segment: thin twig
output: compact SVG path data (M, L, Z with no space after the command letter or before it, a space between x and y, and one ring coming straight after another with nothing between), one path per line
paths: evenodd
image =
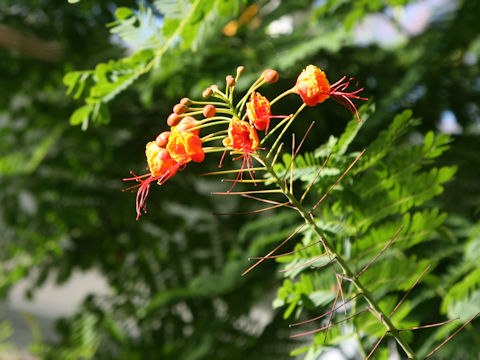
M271 165L272 167L275 163L284 145L283 141L278 147L276 154L275 154L273 159L271 163Z
M267 169L264 167L256 167L258 168L240 169L224 170L206 173L199 174L198 176L206 176L217 175L226 174L243 172L256 171L264 171Z
M302 195L299 201L301 203L303 203L303 201L310 190L320 175L321 172L325 167L331 155L331 154L332 153L328 154L324 162L319 170L318 170L316 175L307 188Z
M306 262L295 266L287 269L278 270L282 273L297 269L312 263L326 255L326 253L320 255L315 257L316 258L311 259ZM332 262L334 260L330 260L329 262L323 265L322 266L322 267L326 266Z
M296 150L295 155L295 156L297 155L305 140L308 135L313 127L315 123L315 121L312 121L309 127L303 137L301 141Z
M289 189L290 193L293 193L293 171L296 153L295 152L295 135L296 134L292 133L292 152L291 156L290 173L290 187ZM285 172L285 176L286 178L286 174Z
M425 359L429 358L432 355L437 351L446 343L450 340L459 332L472 321L480 314L480 311L479 311L471 318L464 324L458 329L450 336L438 346L425 357Z
M331 312L328 319L327 325L325 328L325 332L323 342L325 343L327 338L328 332L328 330L331 324L331 321L333 317L334 312ZM334 308L338 300L339 292L338 290L336 293L336 296L334 302L332 306L332 308Z
M399 329L399 331L409 331L416 330L420 329L429 328L440 326L445 324L461 319L457 317L458 318L451 319L443 322L432 324L431 324L420 326L409 328L403 329Z
M282 203L268 207L259 209L242 212L222 213L214 213L214 215L245 215L255 213L259 213L264 211L268 211L276 208L285 206L290 203L287 202L286 203Z
M292 327L301 325L314 321L318 320L326 316L332 312L334 312L346 304L353 300L361 294L357 293L351 298L342 304L339 305L335 308L333 308L327 312L317 317L300 322L288 325L290 326L288 327Z
M261 198L246 194L243 194L240 196L248 198L262 202L274 204L282 204L279 202L267 199L265 199ZM296 208L290 205L286 205L284 206L292 209L296 209Z
M381 342L387 333L386 331L382 336L377 342L369 354L366 359L367 360L369 359Z
M338 284L340 293L341 293L342 301L345 304L345 300L342 285L342 279L335 270L333 263L332 262L332 267L334 270L336 278L337 284ZM345 315L347 315L347 311L346 306L344 306L344 311ZM340 277L340 281L339 279Z
M403 302L420 280L429 269L430 269L431 265L428 265L427 267L422 273L416 280L412 286L411 286L407 292L403 297L398 303L389 315L390 318L395 312L398 308Z
M245 275L265 260L266 257L270 256L274 253L281 247L297 234L306 224L307 223L304 223L298 227L292 234L276 247L272 250L264 257L263 257L241 274L243 276Z
M226 182L245 183L258 183L273 182L273 180L271 179L253 179L255 180L247 179L221 179L221 182ZM268 186L267 184L266 186Z
M366 271L371 264L381 255L394 240L403 228L403 225L402 225L393 236L387 243L379 253L354 277L358 279L364 271Z
M263 258L268 259L273 259L294 254L304 250L317 244L321 242L319 241L317 241L313 243L303 247L299 249L293 250L289 252L283 253L282 254L265 257L263 257ZM251 257L247 259L250 260L257 260L262 258L262 257Z
M365 152L367 150L363 150L357 157L344 172L330 188L323 196L313 207L310 211L310 213L312 213L328 195L333 189L343 178L351 169Z
M328 325L321 328L312 330L307 332L302 333L289 336L291 337L289 338L294 338L311 334L319 332L327 329L337 325L350 319L361 314L362 313L369 310L366 308L356 313L337 322L332 324L328 324Z
M272 189L270 190L253 190L249 191L233 192L228 191L226 192L211 192L212 195L237 195L254 194L258 194L277 193L281 193L282 191L278 189Z

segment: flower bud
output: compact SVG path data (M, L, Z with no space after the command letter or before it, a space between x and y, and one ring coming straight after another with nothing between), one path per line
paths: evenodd
M186 106L188 106L192 104L192 102L189 98L185 97L180 100L180 104L182 104Z
M170 160L172 159L170 154L166 148L162 148L159 152L157 156L159 160L165 161Z
M245 67L243 66L238 66L237 69L237 76L238 76L244 73L245 69Z
M174 113L171 113L167 119L167 124L172 127L177 125L182 119L182 117Z
M198 121L194 118L190 116L187 116L182 119L178 124L175 129L182 132L190 132L198 136L200 131L200 129L190 130L192 128L198 125Z
M266 82L270 83L274 83L278 81L279 75L277 71L275 70L269 69L265 69L267 70L264 70L263 74L262 74Z
M210 87L213 92L219 91L219 87L218 86L214 84L215 85L211 85Z
M176 104L173 108L173 112L178 115L184 114L188 109L188 107L186 105L179 103L180 104Z
M203 114L205 118L209 118L215 116L216 112L216 107L210 104L209 105L205 105L203 108Z
M234 78L232 77L234 76L228 75L226 78L226 83L228 87L231 87L235 86L236 83Z
M169 131L164 131L157 136L155 141L158 146L162 148L166 147L170 133Z
M207 98L211 96L213 93L212 89L210 87L206 88L202 93L202 97L204 98Z

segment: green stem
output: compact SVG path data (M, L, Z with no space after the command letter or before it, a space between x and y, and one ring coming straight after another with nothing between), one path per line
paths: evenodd
M265 84L265 82L263 78L263 76L261 76L248 90L244 96L237 104L236 108L238 113L241 113L246 102L251 93L260 87Z
M230 122L230 120L221 120L219 121L207 122L196 126L189 129L189 131L191 131L208 127L223 124L229 124Z
M299 114L306 106L306 104L302 104L299 108L294 115L281 121L271 132L264 137L260 143L261 146L269 136L270 136L282 126L283 126L283 128L280 134L272 146L268 154L267 153L267 157L268 159L280 141L283 135ZM288 122L284 127L283 125L285 121L289 121Z
M310 211L307 211L285 184L274 170L267 157L262 154L257 154L258 157L264 165L266 170L271 176L274 181L282 192L287 198L292 206L296 209L310 228L324 244L328 252L332 254L343 271L344 275L351 281L358 290L361 295L368 303L372 311L385 327L390 334L395 338L397 342L402 348L410 359L414 360L418 359L411 348L388 316L381 309L371 294L358 278L354 272L350 268L346 261L330 242L326 238L324 233L317 225L313 216Z
M291 94L295 92L292 87L292 89L290 89L277 96L275 99L270 102L270 105L272 105L279 100L285 96Z
M225 135L219 135L221 136L216 136L210 137L206 139L202 139L202 143L204 143L217 140L222 140L227 136ZM221 148L224 150L225 150L225 148Z
M239 113L235 107L233 105L229 98L225 97L225 94L221 93L220 91L216 91L213 96L214 96L224 101L226 106L228 106L230 109L230 114L235 117L240 118Z
M228 105L222 102L217 102L205 101L201 101L191 100L191 103L195 105L212 105L216 107L219 106L228 106Z
M357 339L359 349L361 354L362 354L363 358L367 358L367 353L362 343L361 338L358 331L357 332L356 318L353 318L352 321L354 328L354 334L356 341ZM355 313L357 312L357 299L354 299L353 303L352 312Z
M221 131L214 132L207 135L201 138L202 142L209 140L214 137L220 136L225 137L225 134L227 134L227 130L219 130Z

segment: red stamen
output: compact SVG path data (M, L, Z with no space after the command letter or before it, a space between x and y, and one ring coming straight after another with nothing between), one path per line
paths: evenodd
M358 89L352 92L344 92L349 87L350 83L355 78L350 78L345 82L346 77L344 76L337 82L330 86L330 96L332 96L334 100L347 107L350 111L350 112L355 114L359 123L361 120L359 116L358 111L354 103L350 100L351 98L361 100L368 100L368 98L361 97L356 94L364 90L364 88Z
M177 164L160 176L154 176L150 173L145 174L137 176L136 174L131 171L131 173L135 177L128 178L124 178L123 181L135 181L140 182L121 191L125 191L139 187L138 188L136 198L136 212L137 216L136 219L137 221L142 214L142 208L145 214L147 213L146 206L146 199L148 195L150 188L152 182L157 181L160 186L175 174L177 170L182 170L185 164L181 164L177 163Z

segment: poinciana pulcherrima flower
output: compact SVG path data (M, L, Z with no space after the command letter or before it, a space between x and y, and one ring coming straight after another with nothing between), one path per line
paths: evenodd
M182 131L175 129L171 133L166 147L171 157L177 162L182 165L183 165L191 161L197 162L201 162L205 159L205 154L202 147L202 142L198 135L194 133L186 131Z
M195 132L183 131L174 128L173 132L164 132L159 135L155 141L149 142L146 146L146 154L148 167L150 173L138 176L131 172L134 177L122 179L125 181L137 181L139 183L125 190L132 189L138 187L136 199L136 206L137 220L140 219L142 208L146 214L145 202L152 182L157 181L160 186L170 178L187 163L191 161L200 162L204 160L205 155L202 146L201 140ZM163 147L164 143L167 147Z
M331 97L341 104L347 107L350 111L356 115L358 121L361 121L356 107L350 99L368 100L369 99L355 95L363 90L363 88L350 92L345 92L353 78L351 78L346 81L346 76L342 77L339 81L331 85L329 83L324 72L314 65L308 65L297 78L297 82L293 89L294 92L301 96L304 103L309 106L314 106L326 100Z
M351 99L368 100L357 95L362 89L350 92L346 91L352 79L344 77L332 85L328 81L324 72L310 64L300 74L294 87L282 93L271 102L255 90L266 83L275 83L279 76L277 71L267 68L252 85L245 96L235 105L233 94L238 77L243 73L245 67L238 67L236 78L229 74L226 78L226 88L225 93L215 84L208 87L202 94L204 98L215 97L215 101L197 101L184 98L174 106L173 111L166 120L171 131L165 131L158 135L155 141L149 142L146 147L146 154L149 173L138 176L132 172L133 177L123 179L138 183L128 189L137 188L136 205L137 221L142 211L146 212L145 203L152 182L156 181L160 185L184 168L188 162L203 162L206 152L211 153L223 150L220 168L227 151L240 155L232 160L242 159L241 169L221 173L238 172L230 191L239 181L256 183L253 174L252 157L262 156L256 150L266 150L259 147L260 143L257 131L265 130L264 142L274 131L281 130L280 138L305 105L314 106L331 97L346 107L359 118L358 112ZM294 92L301 96L304 103L294 115L284 116L272 116L271 105L285 96ZM283 121L268 134L271 118L291 118L291 122ZM214 129L200 139L200 127L202 131ZM243 180L243 172L248 172L251 180ZM208 143L214 145L203 148L201 143ZM224 143L222 147L214 144L220 140ZM218 128L228 124L228 129ZM278 138L273 147L278 145ZM241 118L249 118L246 122ZM202 120L196 119L203 115Z
M234 117L229 125L228 130L228 135L223 141L223 143L226 148L249 154L255 151L258 147L259 143L259 139L256 130L247 122Z
M137 221L141 215L142 208L146 214L145 202L152 182L156 181L160 184L162 184L174 175L182 164L180 164L171 157L167 149L159 146L153 141L146 144L146 154L148 167L150 173L138 176L132 172L131 172L134 177L122 179L125 181L137 181L139 183L124 190L129 190L138 187L136 199L136 216Z
M252 93L249 101L246 105L246 110L247 116L250 122L254 125L256 129L260 131L265 129L265 134L269 133L268 132L271 117L272 118L284 118L287 116L272 116L271 111L271 106L270 101L259 93L254 91Z
M242 179L243 170L246 166L249 171L250 177L254 180L253 176L250 170L252 166L251 154L258 148L259 142L258 134L253 126L249 123L234 117L228 127L228 136L223 140L223 144L227 149L231 149L242 153L240 156L234 159L235 160L242 158L243 159L241 168L234 183L230 189L231 190L239 179ZM220 167L223 160L223 155L220 165Z

